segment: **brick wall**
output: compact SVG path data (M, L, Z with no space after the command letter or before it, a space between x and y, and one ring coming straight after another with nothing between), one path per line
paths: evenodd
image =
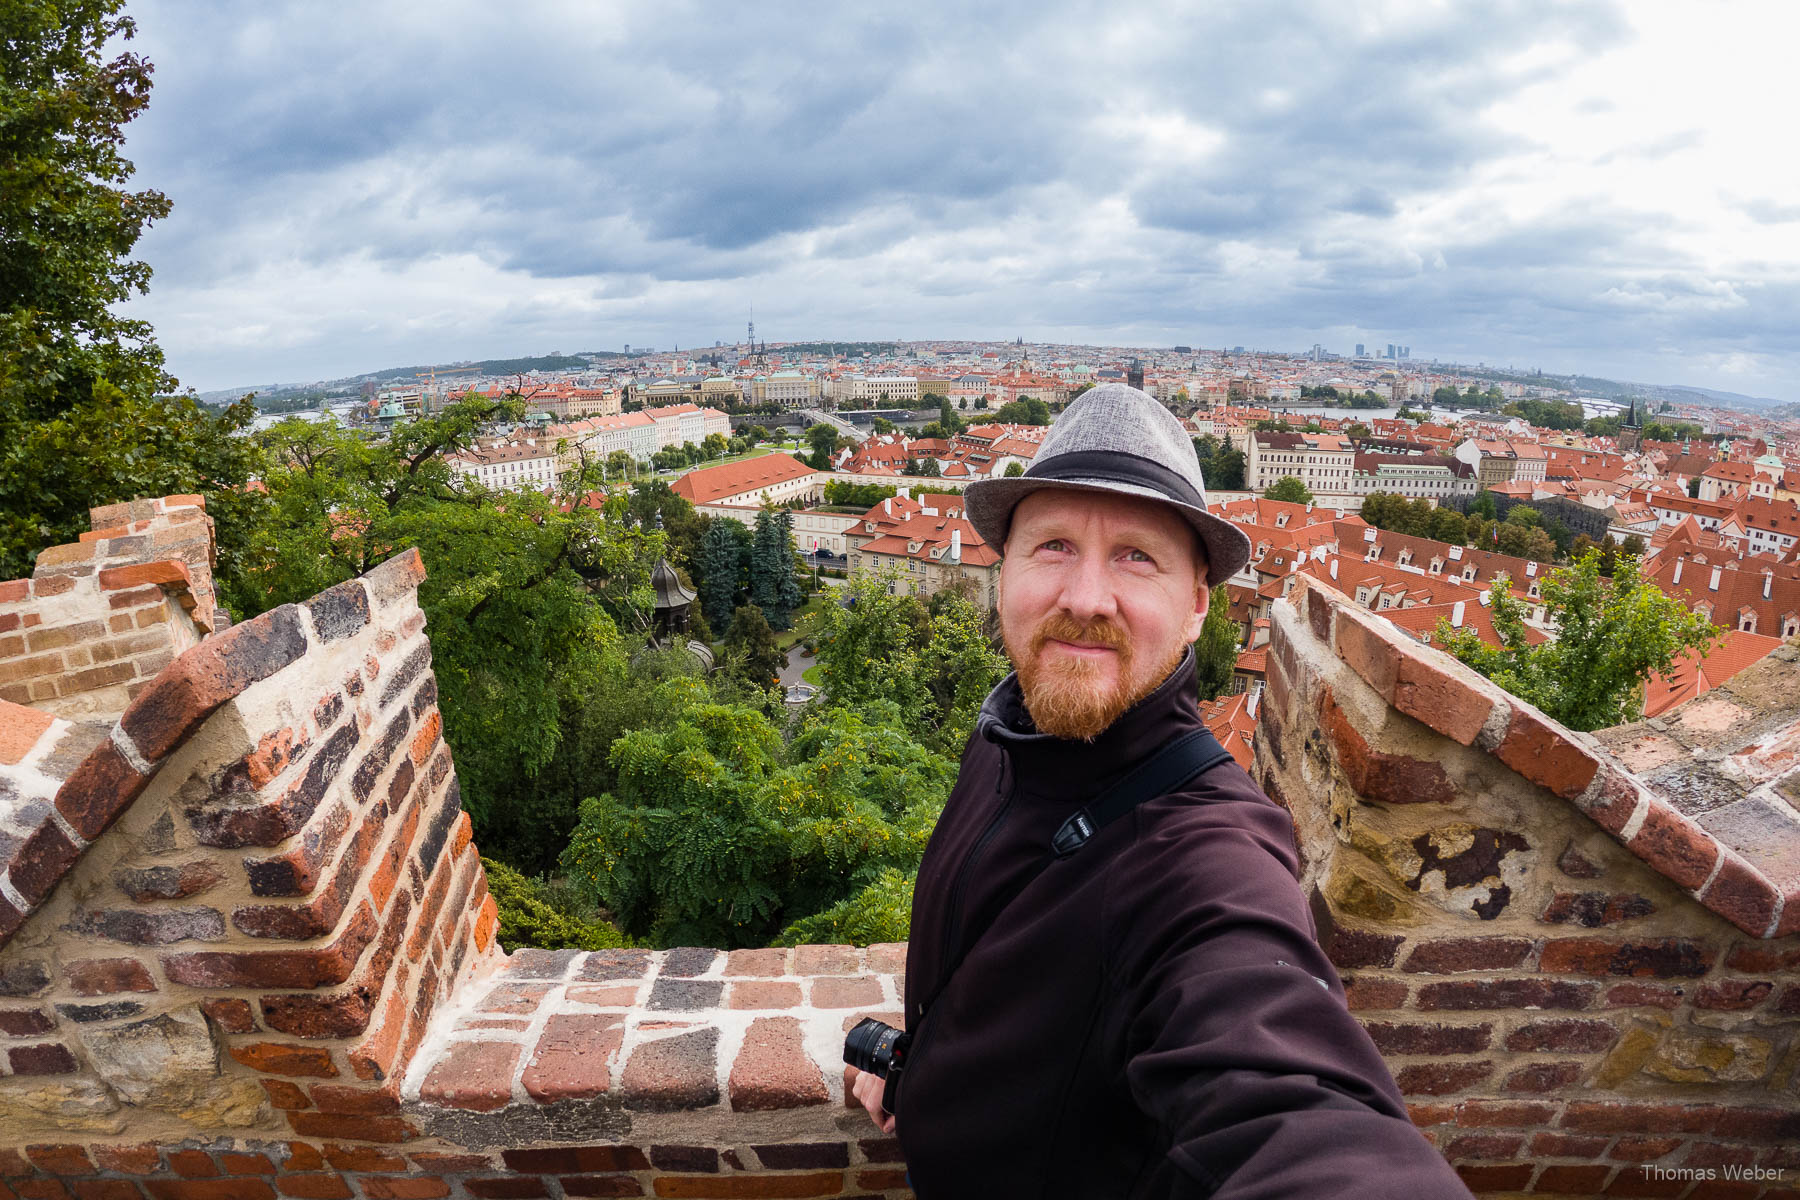
M95 528L76 543L43 550L30 580L0 582L0 700L39 707L66 717L115 717L176 655L225 622L212 597L212 523L199 496L177 496L92 509Z
M1748 1197L1791 1193L1800 1171L1800 814L1787 804L1734 826L1690 813L1696 797L1645 782L1592 737L1573 733L1314 580L1275 606L1267 692L1256 742L1256 775L1293 814L1319 936L1342 973L1352 1008L1387 1058L1419 1124L1477 1192ZM1770 667L1788 679L1762 728L1791 729L1800 717L1790 698L1800 675L1790 648ZM1726 1168L1782 1172L1780 1179L1727 1183Z
M417 584L425 567L412 551L319 596L216 632L192 557L158 593L191 621L195 641L128 686L121 710L0 702L0 1197L879 1196L907 1196L898 1148L845 1093L842 1035L865 1014L898 1024L905 947L503 953L440 717ZM1255 773L1293 815L1318 931L1426 1135L1482 1194L1788 1196L1800 1167L1800 895L1793 652L1778 651L1751 677L1654 723L1590 736L1572 734L1310 579L1275 609ZM122 557L114 545L194 506L136 501L89 557L53 555L6 609L26 631L78 626ZM1726 1170L1783 1172L1776 1180L1726 1181Z

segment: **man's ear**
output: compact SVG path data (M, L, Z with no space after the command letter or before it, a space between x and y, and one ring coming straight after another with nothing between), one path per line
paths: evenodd
M1211 591L1206 582L1206 572L1202 569L1196 588L1194 609L1188 616L1184 629L1186 641L1192 642L1198 638L1209 608Z

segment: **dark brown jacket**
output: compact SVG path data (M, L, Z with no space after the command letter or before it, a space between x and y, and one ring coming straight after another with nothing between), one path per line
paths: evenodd
M964 751L958 782L924 853L916 885L905 983L907 1019L916 1034L896 1103L897 1133L919 1200L1012 1197L1410 1198L1468 1197L1468 1190L1410 1121L1392 1076L1367 1034L1348 1011L1341 982L1321 949L1300 887L1291 819L1230 761L1103 827L1082 850L1041 873L983 933L921 1025L917 1014L967 925L987 923L997 902L1040 856L1063 818L1169 739L1199 725L1192 649L1166 682L1090 744L1036 733L1011 675L990 693Z

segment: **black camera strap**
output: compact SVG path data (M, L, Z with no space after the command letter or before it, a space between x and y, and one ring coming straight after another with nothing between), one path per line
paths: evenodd
M1067 818L1057 830L1044 857L1006 893L990 920L978 930L965 934L957 953L917 1016L920 1022L945 989L967 954L1018 895L1050 865L1079 851L1100 829L1144 802L1165 794L1233 757L1203 726L1165 743L1155 754Z

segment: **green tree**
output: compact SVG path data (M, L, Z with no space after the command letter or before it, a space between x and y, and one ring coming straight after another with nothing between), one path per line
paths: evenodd
M791 625L791 613L801 600L794 576L797 568L791 533L791 516L767 507L758 513L752 533L749 560L749 591L752 604L758 607L773 629L784 630Z
M618 782L613 789L583 804L582 821L562 860L572 879L612 913L625 933L657 945L761 946L778 936L790 942L824 922L834 928L855 923L860 935L883 941L906 936L903 897L955 777L955 764L913 743L899 729L842 709L813 712L789 744L765 715L747 707L700 704L686 710L669 730L630 733L613 746Z
M1203 702L1215 699L1229 689L1238 658L1240 634L1239 628L1229 615L1230 600L1226 587L1221 585L1212 589L1207 613L1199 636L1195 643L1198 697Z
M780 671L787 666L787 658L780 648L772 628L760 608L753 604L741 606L735 611L723 642L728 668L744 680L758 687L772 687L778 682Z
M1299 478L1292 476L1283 476L1263 493L1267 499L1305 504L1313 503L1314 496Z
M481 860L489 891L496 901L498 919L497 940L509 953L523 947L597 950L626 946L631 943L609 922L584 920L561 910L550 901L544 882L527 876L499 860L483 856Z
M121 155L125 127L148 105L152 65L123 47L137 30L119 0L71 0L58 4L13 0L0 9L0 294L0 579L29 575L37 551L87 531L89 507L144 496L200 492L215 521L221 591L232 591L262 499L242 486L260 471L254 445L240 436L257 412L247 399L218 414L201 408L191 396L177 396L149 323L118 316L114 307L147 290L151 269L129 257L146 226L170 213L170 201L158 190L129 190L134 165Z
M838 448L840 436L828 422L820 421L808 427L806 434L807 441L811 448L809 462L815 469L824 470L830 468L830 461Z
M1492 520L1497 518L1497 506L1493 493L1484 488L1477 493L1471 503L1468 512L1472 515L1486 518Z
M1022 464L1016 460L1008 463L1003 472L1003 477L1007 478L1018 477L1024 475L1024 468Z
M1035 397L1022 397L1002 405L995 415L995 420L1002 423L1033 425L1050 425L1051 415L1047 403Z
M699 574L699 600L709 625L716 631L727 626L737 605L748 552L749 532L741 522L726 518L713 520L707 527L697 555Z
M914 740L944 755L960 755L982 701L1009 670L1006 658L995 649L984 628L984 609L959 596L933 597L935 612L914 596L889 594L887 588L899 575L896 571L857 573L836 593L845 603L826 605L812 618L811 632L818 646L817 659L824 692L820 706L852 708L901 725Z
M1621 557L1609 581L1600 574L1600 554L1590 551L1570 566L1552 570L1542 581L1541 596L1557 634L1555 640L1531 646L1525 638L1524 603L1513 597L1508 580L1498 578L1489 592L1493 621L1502 645L1488 646L1472 628L1453 629L1441 618L1436 633L1439 644L1460 660L1571 729L1587 731L1631 721L1641 715L1644 687L1651 675L1669 671L1677 656L1690 649L1703 657L1721 631L1641 577L1638 558Z
M884 417L876 416L873 420L872 426L873 432L879 435L890 434L896 432L896 426Z

